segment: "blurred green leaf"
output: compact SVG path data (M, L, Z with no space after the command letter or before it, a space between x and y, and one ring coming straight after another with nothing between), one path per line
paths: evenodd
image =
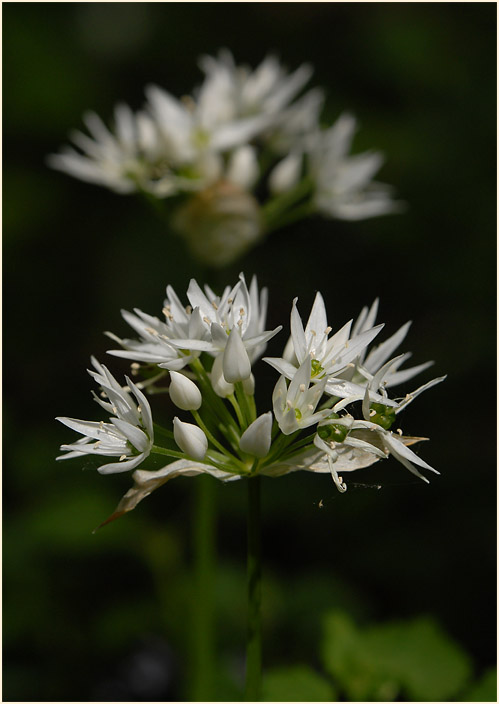
M306 665L296 665L294 666L273 668L264 673L262 701L337 701L337 696L330 682Z
M360 631L343 613L331 612L326 617L322 655L325 667L335 677L350 699L357 700L390 701L400 697L401 690L412 701L446 701L453 698L465 685L471 673L470 660L464 651L446 635L437 623L429 617L423 617L410 621L378 625Z
M497 668L491 668L485 672L481 679L470 687L461 698L461 701L470 702L496 702L498 693L497 690Z

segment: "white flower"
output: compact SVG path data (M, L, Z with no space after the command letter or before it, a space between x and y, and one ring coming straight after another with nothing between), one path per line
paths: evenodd
M264 288L259 296L256 277L253 277L249 291L242 273L238 282L233 288L227 287L219 298L207 285L204 292L193 278L187 292L187 297L192 307L192 316L197 310L201 328L196 327L193 336L176 336L174 329L167 343L180 350L188 350L192 353L205 351L215 357L225 350L232 329L237 328L251 364L262 354L267 341L281 330L281 325L271 331L265 331L267 300L267 292ZM172 307L171 312L174 321L175 313ZM168 363L159 365L168 369Z
M204 459L208 448L208 441L203 430L196 425L180 421L176 416L173 420L173 429L175 441L182 451L194 459L200 461Z
M316 407L324 392L326 381L325 379L314 384L310 388L311 378L311 357L307 356L298 369L288 387L284 376L280 377L275 387L272 398L274 414L280 429L284 435L288 435L298 430L315 424L327 417L331 413L331 409L315 412Z
M135 114L126 104L118 104L115 109L115 134L108 129L97 114L88 111L83 118L91 137L75 130L70 137L80 152L71 147L65 147L60 154L51 155L48 159L49 165L82 180L107 187L118 193L124 194L133 192L140 188L153 194L158 197L170 196L178 190L165 163L166 156L163 152L156 126L149 116L142 112Z
M110 423L86 421L63 417L56 418L61 422L85 437L72 444L60 446L68 454L60 456L56 459L67 459L89 454L118 457L119 461L99 466L98 471L103 474L116 473L134 469L150 454L154 439L152 418L149 404L145 396L130 379L126 377L127 384L133 395L120 386L108 370L94 359L91 359L98 372L89 372L101 386L105 401L94 395L95 400L106 410L111 413Z
M170 371L171 382L169 388L169 394L172 401L177 407L187 411L199 409L202 403L202 395L195 383L183 374L174 371Z
M196 100L178 100L162 88L152 85L145 90L148 101L147 108L154 120L162 139L174 153L176 164L196 164L202 156L224 152L247 143L270 123L267 115L260 113L250 116L229 118L228 114L223 112L223 97L218 84L207 82L201 87Z
M245 66L237 66L230 52L222 49L217 57L203 56L199 62L207 77L201 90L200 99L206 95L215 96L210 100L215 121L221 123L239 118L260 115L271 117L278 116L288 106L308 81L312 73L312 68L305 64L289 75L275 56L267 56L254 71Z
M165 363L167 369L180 370L201 353L186 354L168 342L172 334L186 336L192 335L197 337L203 335L206 331L200 320L198 311L188 314L177 301L173 290L168 286L170 296L175 296L174 300L166 299L164 309L166 323L135 308L133 314L127 311L121 310L123 318L140 335L138 340L120 338L112 333L106 331L106 335L123 346L124 350L107 350L108 354L145 363ZM176 316L174 320L171 312L175 308Z
M259 458L265 457L269 452L271 444L272 418L272 414L270 411L261 415L254 421L250 425L245 431L241 437L239 444L241 450Z
M361 354L363 350L382 329L383 325L372 327L350 337L351 320L329 338L332 328L328 325L326 311L322 295L317 292L305 330L296 306L297 299L294 300L291 315L291 338L282 358L267 358L263 359L289 379L293 379L298 367L306 359L311 359L311 378L313 382L325 380L325 393L341 397L349 397L355 395L359 398L363 398L365 386L338 378L345 369ZM378 400L382 400L379 395L374 395Z
M370 350L366 347L360 354L356 370L356 381L361 382L361 377L370 380L389 359L393 353L405 338L411 325L411 321L408 321L387 340ZM412 355L409 351L398 357L396 363L390 367L380 383L385 387L395 386L409 380L433 364L434 362L430 361L402 370L398 368ZM378 309L379 300L375 299L370 308L364 307L353 327L353 334L361 333L374 325Z
M327 216L347 220L357 220L399 211L402 205L392 200L390 187L372 181L372 177L381 167L383 159L379 152L370 152L354 155L349 155L352 140L355 129L355 117L344 113L332 127L315 133L309 140L308 151L311 175L315 182L315 194L314 199L317 210Z

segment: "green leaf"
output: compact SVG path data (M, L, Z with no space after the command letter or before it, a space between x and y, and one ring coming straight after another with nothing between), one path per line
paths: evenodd
M479 681L475 683L465 692L464 696L460 697L461 701L470 702L497 702L497 668L491 668L487 670Z
M349 699L360 701L392 701L401 695L415 701L445 701L451 699L464 687L470 675L471 665L467 655L430 617L419 618L412 621L378 625L360 631L344 614L334 612L327 615L325 623L325 635L322 650L324 666L344 690Z
M295 665L295 666L272 668L264 674L262 688L263 692L262 701L337 701L337 697L330 682L306 665Z

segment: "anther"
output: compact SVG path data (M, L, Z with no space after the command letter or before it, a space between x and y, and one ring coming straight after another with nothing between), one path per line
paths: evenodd
M137 408L138 413L142 413L142 409L140 405L138 405Z
M305 384L300 384L299 388L301 393L305 392Z
M376 415L376 411L373 409L371 409L369 413L369 416L372 417Z
M291 409L293 408L293 405L291 401L289 400L287 400L286 404L290 410Z
M119 457L119 461L122 461L126 459L128 457L126 456L128 455L124 454Z
M216 310L218 310L218 306L215 300L213 301L212 302L212 307Z
M314 410L314 406L312 404L308 404L307 409L308 407L308 410L312 411Z
M189 315L192 313L192 307L191 305L187 305L185 308L186 313Z
M118 412L117 408L114 405L112 408L112 412L115 414L119 413Z
M401 436L403 435L403 432L399 427L396 432Z
M332 328L333 327L329 326L325 329L324 334L329 335L329 334L332 330Z
M206 316L204 316L203 319L203 321L209 325L211 324L211 320Z

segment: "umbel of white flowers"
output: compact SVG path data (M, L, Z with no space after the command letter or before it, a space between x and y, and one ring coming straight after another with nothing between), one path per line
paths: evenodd
M294 300L291 313L291 334L281 357L263 358L280 374L272 394L272 409L258 412L255 406L253 365L264 354L266 343L282 329L266 330L267 290L259 291L255 277L248 288L242 273L234 287L227 286L220 296L191 279L187 292L188 306L183 304L169 285L163 307L163 320L137 310L121 313L138 337L126 340L107 333L121 348L108 351L112 355L132 360L132 375L142 374L144 380L134 383L127 377L123 388L105 367L92 358L95 371L89 371L102 391L94 400L111 415L109 422L84 421L62 417L57 419L84 437L71 444L62 444L60 460L91 455L108 458L97 470L104 475L134 469L134 485L125 495L109 521L134 508L145 497L174 476L206 473L225 481L262 474L275 477L299 470L330 473L340 492L347 490L342 474L367 467L391 454L412 473L427 482L419 468L439 473L408 447L426 438L404 436L400 428L392 429L400 413L419 395L445 378L437 377L402 397L389 397L389 391L427 368L432 362L402 368L410 352L391 357L408 332L410 322L375 347L370 345L384 326L375 324L378 301L333 333L321 293L317 293L305 327ZM169 428L153 424L150 404L144 392L155 394L167 390L173 405L191 416L185 421L175 415ZM169 463L159 469L137 468L152 455L169 457Z
M304 65L289 74L274 56L268 56L255 70L236 65L230 51L222 50L217 57L204 56L199 62L205 79L190 95L179 100L163 89L153 85L146 86L146 104L135 113L125 104L117 105L111 130L91 111L83 117L89 136L77 130L70 134L73 145L49 157L49 165L85 181L101 185L121 194L144 193L159 206L168 205L165 211L174 230L185 238L193 254L210 266L224 266L236 259L268 233L284 224L315 213L328 217L349 220L363 219L400 210L401 204L392 199L390 187L372 180L384 160L380 153L371 151L353 156L350 152L357 121L351 114L343 113L331 127L320 126L320 114L324 97L319 88L302 92L312 73L310 66Z

